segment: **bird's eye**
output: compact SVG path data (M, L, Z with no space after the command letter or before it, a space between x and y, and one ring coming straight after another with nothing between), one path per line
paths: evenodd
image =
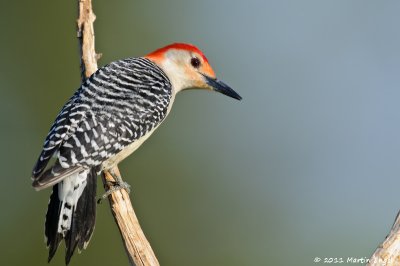
M201 62L197 57L193 57L191 60L191 65L195 68L199 68L201 64Z

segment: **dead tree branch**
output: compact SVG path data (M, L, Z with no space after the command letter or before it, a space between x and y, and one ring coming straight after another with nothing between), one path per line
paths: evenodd
M109 201L112 213L120 231L125 248L131 264L138 266L152 266L159 265L158 261L140 226L132 206L128 193L124 190L116 190L108 196ZM78 0L78 11L77 30L79 42L81 61L80 60L82 81L89 77L98 69L97 62L101 55L95 53L95 37L93 24L96 18L93 12L91 0ZM102 176L105 189L110 189L116 181L109 171L104 171ZM114 167L113 173L120 175L118 167Z
M81 73L82 81L89 77L98 69L97 62L101 55L97 55L95 51L95 40L94 29L93 24L96 18L95 14L93 13L91 0L78 0L78 8L77 31L77 36L79 40L80 56L80 61Z
M382 244L380 244L370 259L367 265L372 266L378 266L382 265L391 266L395 266L400 265L400 211L397 215L394 223L389 234L386 237L386 238Z
M141 228L130 201L129 194L124 190L118 190L109 195L109 202L115 220L118 225L124 244L126 250L131 264L133 263L138 266L146 266L150 265L153 266L160 265L154 253ZM106 170L103 175L103 180L106 190L111 189L110 184L114 184L115 180L113 176ZM115 175L121 175L117 166L111 170Z

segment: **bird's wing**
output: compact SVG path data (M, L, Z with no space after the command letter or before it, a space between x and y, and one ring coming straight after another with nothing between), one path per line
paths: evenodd
M131 58L118 61L101 68L85 81L75 95L64 107L58 116L46 139L43 150L33 171L34 184L38 184L37 188L43 188L60 181L64 177L83 168L90 168L100 166L104 161L122 151L125 147L138 139L157 126L165 118L171 94L171 84L161 69L149 60L142 58ZM43 172L53 153L57 159L54 165L47 171ZM39 178L42 182L34 182Z
M69 119L70 110L75 106L75 102L79 93L79 89L69 100L62 108L50 129L48 134L45 140L41 153L33 169L32 174L32 179L34 180L42 174L51 158L58 150L64 140L68 138L70 130L72 125Z

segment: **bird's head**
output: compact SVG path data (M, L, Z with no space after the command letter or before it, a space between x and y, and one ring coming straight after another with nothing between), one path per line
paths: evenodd
M216 76L205 55L194 45L181 43L175 43L159 49L149 54L145 57L157 64L167 75L171 82L176 93L182 90L196 88L214 90L221 93L236 99L241 100L241 96L237 94L234 90L224 83L216 78Z

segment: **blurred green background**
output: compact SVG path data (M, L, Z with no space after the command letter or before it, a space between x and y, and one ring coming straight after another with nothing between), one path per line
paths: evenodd
M400 64L400 1L267 1L263 0L235 1L178 1L94 0L94 8L97 18L95 25L97 51L103 53L99 66L121 58L142 55L172 42L188 42L196 44L205 52L218 76L243 96L243 102L238 102L218 94L201 91L189 91L178 96L174 109L166 121L144 146L120 165L124 178L133 186L131 196L142 226L162 265L313 265L314 257L355 258L369 257L388 232L400 205L400 111L399 104ZM1 36L0 63L1 178L0 265L46 265L47 251L43 242L44 220L50 190L36 192L31 188L30 174L50 125L63 104L79 86L78 50L75 26L77 1L36 0L32 1L0 1ZM87 250L72 258L72 265L127 265L128 261L107 203L99 205L95 233ZM64 265L64 249L61 245L51 265ZM98 193L104 193L100 183Z

